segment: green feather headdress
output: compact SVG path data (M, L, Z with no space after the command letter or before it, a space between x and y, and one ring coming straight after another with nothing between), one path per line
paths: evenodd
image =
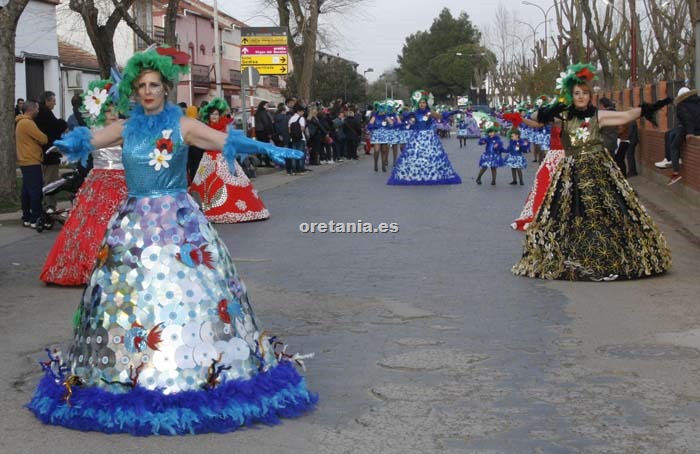
M130 98L135 89L133 85L138 78L142 71L148 69L157 71L161 74L163 79L173 82L177 80L178 76L189 72L189 68L188 64L189 56L172 48L161 47L157 48L149 48L144 51L135 53L128 61L123 72L123 77L119 84L119 103L118 105L120 112L125 113L128 111Z
M574 65L570 65L565 72L560 73L560 77L556 81L556 90L559 92L558 101L570 105L573 103L572 92L574 86L590 82L598 78L595 74L596 69L593 65L585 63L579 63Z
M417 90L412 93L411 98L411 103L414 110L418 108L421 100L425 100L429 109L433 105L434 101L433 95L429 92L424 90Z
M210 115L213 110L217 110L222 115L229 109L229 105L223 98L215 97L200 110L200 118L204 123L208 123Z

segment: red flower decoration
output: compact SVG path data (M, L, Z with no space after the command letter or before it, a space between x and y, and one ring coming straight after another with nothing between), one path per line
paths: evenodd
M169 47L159 47L155 49L159 55L168 56L172 58L174 64L179 65L187 65L190 59L190 55L184 52L178 51L177 49Z
M229 313L228 312L228 301L224 299L218 303L218 314L221 321L227 324L231 324L231 318Z
M171 153L173 149L173 144L171 140L169 139L161 138L156 141L156 148L160 150L161 151L166 151L169 153Z
M588 128L590 124L589 122L585 121L581 123L580 127L583 128Z
M105 90L109 91L112 86L112 84L111 83L107 83L104 88Z
M584 68L577 72L576 76L580 79L588 81L592 81L593 80L595 76L590 70L588 67L584 67Z

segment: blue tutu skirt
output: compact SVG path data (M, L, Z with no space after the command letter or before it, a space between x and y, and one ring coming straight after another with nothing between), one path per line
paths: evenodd
M519 168L523 169L527 167L527 159L521 154L518 155L510 154L506 157L504 164L506 167L515 168Z
M371 138L370 140L372 144L389 144L393 139L392 130L385 128L379 128L377 129L371 130Z
M392 185L430 185L457 184L461 183L461 179L452 166L438 136L431 129L430 130L416 131L397 160L387 184Z
M500 153L490 152L484 152L481 156L479 162L479 167L483 167L494 168L502 167L504 165L504 161Z

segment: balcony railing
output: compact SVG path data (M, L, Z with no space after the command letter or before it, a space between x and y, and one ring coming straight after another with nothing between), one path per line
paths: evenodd
M153 26L153 32L148 35L159 45L164 45L164 28L159 26ZM142 39L137 35L136 36L137 46L137 50L141 50L145 49L150 45Z
M207 65L193 64L191 66L191 72L193 85L198 86L203 86L207 87L210 85L209 68Z

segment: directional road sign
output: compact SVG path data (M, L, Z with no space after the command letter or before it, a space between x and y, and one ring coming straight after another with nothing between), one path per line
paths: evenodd
M265 55L243 56L241 58L241 66L274 65L287 64L288 57L285 53L284 55Z
M288 72L287 65L256 65L254 66L249 66L257 69L261 75L276 75L278 76L283 75L287 75ZM242 66L243 68L243 63Z
M256 55L285 55L289 52L287 46L242 46L241 49L241 56Z
M289 56L288 55L286 27L245 27L241 29L241 68L254 67L263 75L286 75L288 71Z

